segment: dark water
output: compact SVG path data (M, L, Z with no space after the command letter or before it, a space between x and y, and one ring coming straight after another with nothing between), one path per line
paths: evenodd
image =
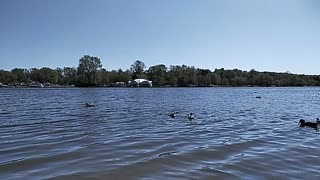
M312 120L320 116L320 88L215 88L123 89L0 89L0 179L134 179L138 178L147 179L262 179L320 179L320 133L312 129L298 127L297 123L300 118ZM188 112L195 112L195 119L191 122L185 117ZM167 114L173 111L179 111L178 117L172 120ZM84 106L84 102L94 102L96 107L88 108ZM261 99L254 98L261 94Z

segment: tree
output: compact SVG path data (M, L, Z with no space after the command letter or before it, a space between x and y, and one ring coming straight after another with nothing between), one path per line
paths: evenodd
M79 61L78 70L78 74L80 78L80 82L79 82L81 86L93 86L98 84L99 83L98 80L99 73L102 67L101 60L97 57L86 55L84 55Z
M212 73L211 76L211 82L215 85L221 85L221 78L218 74L214 73Z
M42 79L41 74L39 69L35 68L31 68L30 73L30 77L32 81L38 82L42 82Z
M255 85L254 82L255 84L254 80L255 82L254 78L258 73L255 69L251 69L247 75L248 83L251 85Z
M38 82L45 83L49 83L56 84L58 81L58 75L56 71L50 68L44 67L39 70L40 74L40 81Z
M194 85L201 86L210 86L211 82L210 73L212 72L208 69L197 69L197 84Z
M60 84L64 84L64 76L63 78L64 74L64 70L58 67L55 69L58 79L57 83Z
M153 81L153 85L156 86L162 86L166 85L167 81L166 83L166 79L167 67L165 65L161 64L159 65L151 66L148 70L148 78Z
M253 77L253 79L254 85L263 86L271 86L273 81L272 77L269 74L265 73L258 73L257 75Z
M246 83L247 82L245 78L241 76L237 76L231 79L231 85L234 86L244 86Z
M63 81L62 79L63 84L72 85L70 84L75 84L77 79L77 71L74 67L70 68L72 67L64 67L62 73L63 71L62 76Z
M27 82L27 80L28 70L26 69L15 68L11 70L11 73L17 77L17 82Z
M106 69L102 68L100 72L101 82L99 83L103 83L101 84L106 85L110 83L110 77L109 73Z
M147 77L146 76L144 73L144 69L146 68L145 64L141 61L140 60L136 60L131 66L130 71L131 69L132 76L131 74L132 78L132 79L143 78Z
M6 84L13 83L17 81L17 76L11 73L10 71L0 70L0 83Z
M131 78L130 71L128 70L124 71L121 69L119 69L117 73L118 73L118 82L123 82L127 83L130 79Z

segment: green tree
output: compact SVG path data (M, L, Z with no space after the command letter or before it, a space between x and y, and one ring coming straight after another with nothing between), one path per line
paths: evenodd
M237 76L231 79L231 85L234 86L244 86L246 83L246 79L244 77L240 76Z
M122 69L118 69L118 71L114 70L113 70L109 72L108 73L108 77L110 82L112 83L121 82L128 83L129 80L130 82L131 76L131 72L129 70L123 71Z
M130 81L131 77L131 74L129 70L124 71L121 69L119 69L117 73L118 73L118 81L116 82L121 82L128 83L126 82Z
M44 67L39 70L40 75L39 82L44 83L49 83L56 84L58 81L58 75L56 71L50 68Z
M142 78L146 78L146 75L144 73L144 69L146 68L145 64L141 61L140 60L136 60L131 66L130 68L132 75L131 74L132 79Z
M63 84L69 85L74 84L76 84L77 78L77 72L76 68L72 67L73 68L69 67L64 67L62 73L62 80Z
M8 84L12 83L17 82L17 76L11 73L10 71L0 70L0 83L4 84Z
M197 84L195 85L200 86L209 86L211 84L211 80L210 76L211 72L209 69L197 69Z
M254 85L261 86L271 86L273 82L273 80L271 76L269 74L265 73L258 73L257 75L253 77L253 79Z
M28 70L27 69L15 68L11 70L11 73L17 77L17 82L27 82L28 78L27 80L28 72Z
M30 71L30 77L31 81L40 82L42 82L42 79L41 74L39 69L35 68L31 68Z
M167 71L167 67L165 65L161 64L159 65L151 66L148 70L148 77L152 82L153 80L153 86L163 86L167 84L166 77Z
M221 76L220 76L216 73L212 73L211 76L211 82L215 85L221 85Z
M58 67L55 69L55 70L58 77L57 83L60 84L64 84L64 70Z
M79 61L78 70L78 74L80 82L79 82L81 86L93 86L98 84L99 78L99 73L102 67L101 60L97 57L86 55L84 55Z
M248 79L247 77L249 85L256 85L254 84L255 82L253 81L257 81L253 78L255 78L255 75L256 77L258 73L255 69L251 69L247 75Z
M110 77L109 73L106 69L102 68L101 72L100 70L101 83L105 85L109 84L110 82Z

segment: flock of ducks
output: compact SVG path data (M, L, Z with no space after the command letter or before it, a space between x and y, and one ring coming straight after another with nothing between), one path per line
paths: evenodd
M174 111L176 112L172 112L168 115L172 118L176 118L178 113L179 112ZM194 119L194 115L195 114L191 113L187 115L187 118L190 120Z
M85 105L85 107L90 108L91 107L95 107L95 105L91 102L86 102ZM168 115L172 118L176 118L178 113L179 112L173 111L175 112L172 112ZM191 113L187 115L187 118L190 120L194 119L194 115L195 114Z
M318 118L316 118L316 122L308 122L303 119L300 119L299 124L298 122L299 127L309 127L317 130L318 132L320 128L320 119ZM176 118L178 113L179 112L174 111L169 114L168 115L172 118ZM86 104L85 102L85 105L87 108L94 107L96 106L91 102L87 102ZM190 120L193 120L195 118L193 113L189 113L191 114L187 114L187 118ZM261 96L257 96L256 98L261 98Z

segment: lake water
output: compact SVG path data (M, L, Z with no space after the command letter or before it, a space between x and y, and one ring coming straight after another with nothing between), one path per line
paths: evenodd
M310 128L298 128L298 122L301 117L313 122L320 114L320 88L304 88L133 88L35 89L0 89L0 179L138 179L277 179L320 179L320 133ZM186 116L190 112L195 113L195 119L190 122ZM97 106L90 108L85 108L85 102L92 102ZM173 111L179 112L175 119L170 118L168 114ZM261 100L255 97L261 95Z

